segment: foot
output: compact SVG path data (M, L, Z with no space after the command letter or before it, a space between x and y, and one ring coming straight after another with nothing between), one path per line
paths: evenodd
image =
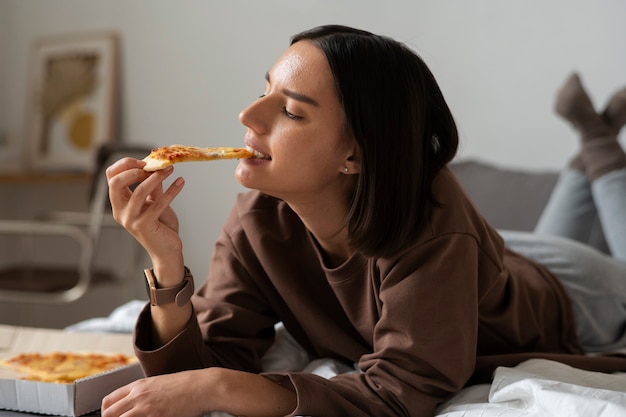
M610 99L605 109L602 114L603 119L613 128L618 132L626 123L626 86L614 94Z
M558 92L556 98L555 109L558 114L568 121L584 136L590 134L592 135L599 125L605 124L601 117L597 113L589 97L582 84L578 75L574 72L568 79Z

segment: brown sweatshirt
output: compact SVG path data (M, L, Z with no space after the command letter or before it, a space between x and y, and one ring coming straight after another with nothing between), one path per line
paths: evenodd
M433 211L430 222L414 245L392 257L369 258L357 253L338 268L326 268L314 240L295 213L283 202L253 191L239 196L216 244L208 277L192 300L197 318L189 322L187 328L168 344L154 351L151 345L149 308L144 310L137 324L136 352L148 376L213 365L261 373L260 359L273 342L274 324L281 320L292 335L314 357L329 357L356 364L362 373L341 375L329 380L303 373L263 374L296 392L298 404L292 415L321 416L433 416L436 405L470 382L487 381L497 365L512 366L528 358L539 357L558 360L593 370L626 370L626 360L585 357L578 343L570 303L559 281L543 267L505 248L501 238L476 210L449 169L443 169L434 183L435 199L443 205Z

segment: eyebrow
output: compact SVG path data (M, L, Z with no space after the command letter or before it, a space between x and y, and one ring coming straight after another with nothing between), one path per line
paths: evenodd
M319 103L317 101L310 97L293 91L288 89L284 89L283 88L282 93L291 98L298 101L310 104L314 106L319 107ZM266 72L265 77L266 81L270 83L270 77L269 72Z

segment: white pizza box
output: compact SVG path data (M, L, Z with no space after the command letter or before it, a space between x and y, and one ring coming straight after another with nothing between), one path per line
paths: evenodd
M0 367L0 409L12 410L33 413L76 417L99 409L103 398L112 391L144 376L139 364L135 363L100 374L78 380L72 384L62 384L31 381L21 379L22 375L14 371ZM0 359L7 358L19 353L36 352L42 353L58 351L71 352L123 353L134 356L132 334L96 333L76 333L59 330L0 325Z

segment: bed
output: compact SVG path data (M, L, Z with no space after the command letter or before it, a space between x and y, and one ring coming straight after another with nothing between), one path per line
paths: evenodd
M589 417L626 416L626 374L605 374L580 370L557 362L542 360L530 360L511 368L501 367L496 370L491 383L467 387L439 406L436 416L445 417L542 417L546 416ZM476 204L490 222L499 229L532 230L544 206L557 179L557 173L549 171L541 172L530 172L506 169L478 161L467 161L453 164L453 169ZM342 363L328 359L319 359L311 361L305 352L286 331L280 323L276 327L277 341L264 358L264 368L268 371L300 371L311 372L327 378L343 373L358 371ZM69 327L67 331L89 331L132 332L135 320L145 302L136 300L119 307L109 317L86 320ZM230 415L215 412L210 417L225 417ZM600 237L595 235L596 243L602 245Z
M496 370L492 383L470 386L460 391L437 409L436 417L611 417L626 416L626 374L606 374L581 370L556 362L537 359L526 361L513 368L501 367ZM359 372L341 362L329 359L310 360L307 354L279 323L276 327L276 342L262 360L265 371L296 371L310 372L328 378L344 373ZM134 300L119 307L108 317L90 319L68 327L67 331L108 332L132 332L136 318L146 301ZM206 417L232 417L223 412L213 412Z

